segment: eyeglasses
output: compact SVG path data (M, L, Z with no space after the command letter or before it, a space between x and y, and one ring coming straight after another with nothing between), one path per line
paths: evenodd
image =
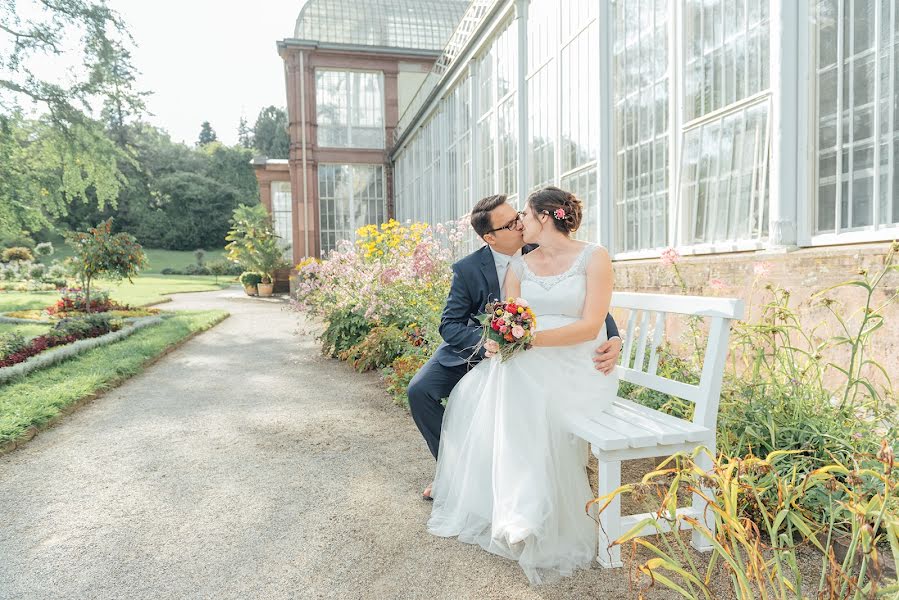
M485 235L488 233L493 233L500 230L513 230L522 217L522 212L517 212L516 217L504 225L498 228L492 229L486 232Z

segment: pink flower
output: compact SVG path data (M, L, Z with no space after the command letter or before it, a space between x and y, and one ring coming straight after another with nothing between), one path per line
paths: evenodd
M527 308L529 305L525 299L521 298L516 298L514 303L518 306L522 307Z
M769 262L761 262L759 263L755 263L753 267L753 272L756 277L765 277L769 276L773 269L773 264Z
M500 348L498 342L491 339L489 339L484 342L484 348L489 352L494 353L498 352Z
M722 290L728 287L726 283L722 280L717 278L713 278L709 280L709 287L715 290Z
M564 210L565 209L559 208L554 211L554 217L557 219L564 219L566 215L566 214Z
M520 326L516 325L517 326L513 326L511 331L513 336L517 339L518 339L522 338L525 334L525 333L524 329Z
M435 265L429 254L430 248L428 244L424 243L420 243L416 247L413 253L412 259L413 263L413 270L416 276L422 277L428 275L433 272Z
M380 279L383 284L388 285L396 281L400 276L400 271L395 268L388 268L382 272Z
M505 325L504 325L500 327L500 332L502 333L506 333L509 331L509 327Z
M676 249L672 247L667 247L661 254L660 258L663 265L668 266L672 266L680 261L680 256Z

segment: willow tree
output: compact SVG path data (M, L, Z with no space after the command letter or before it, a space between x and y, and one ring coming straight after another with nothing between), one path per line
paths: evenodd
M0 183L0 206L4 207L0 227L8 231L33 230L49 224L48 216L64 214L72 201L95 202L99 207L114 206L123 181L118 163L131 160L123 139L119 145L107 130L143 112L143 94L134 89L135 72L128 49L133 42L122 19L101 0L8 0L0 4ZM44 65L61 62L73 66L65 71L65 78L53 79L44 75ZM37 112L38 119L23 119L24 112ZM107 124L93 117L101 113Z

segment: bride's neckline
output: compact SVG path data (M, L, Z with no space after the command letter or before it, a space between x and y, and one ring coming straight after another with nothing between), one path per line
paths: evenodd
M546 279L559 277L569 273L576 268L587 249L591 247L591 243L583 243L583 247L568 267L562 272L545 275L537 275L529 266L525 256L521 257L525 267L533 277L540 279Z

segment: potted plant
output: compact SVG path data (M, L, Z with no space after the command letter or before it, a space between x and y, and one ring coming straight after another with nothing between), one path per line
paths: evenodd
M252 271L245 271L240 276L240 281L247 295L252 296L258 294L258 286L262 279L262 274Z
M234 210L231 222L232 227L226 238L229 242L226 247L229 259L252 269L262 275L257 287L258 296L271 296L274 288L274 272L278 269L289 265L283 257L285 248L273 228L270 216L262 205L252 207L241 205Z
M275 271L287 265L283 257L284 248L279 241L279 237L272 232L267 235L261 235L256 239L254 249L254 261L256 267L262 275L262 279L258 286L259 296L264 298L273 294Z

